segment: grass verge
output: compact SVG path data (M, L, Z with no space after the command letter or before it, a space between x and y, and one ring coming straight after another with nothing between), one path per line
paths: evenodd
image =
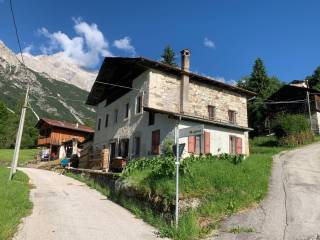
M167 221L158 214L153 212L141 202L115 195L107 189L100 186L94 180L77 175L72 174L70 175L86 183L91 187L95 188L107 196L112 200L127 208L137 216L159 229L160 235L176 239L195 239L206 236L219 227L219 222L224 218L238 211L252 206L260 202L265 196L268 190L269 178L271 173L272 163L272 156L282 151L290 149L286 147L278 147L275 137L262 137L251 140L251 155L245 160L239 164L235 165L227 161L202 158L190 164L190 175L180 177L180 189L181 193L180 198L194 198L199 199L201 203L199 207L195 209L186 211L180 218L179 224L179 228L176 230L172 223ZM133 171L122 176L123 180L143 192L165 196L168 199L173 201L175 192L175 177L167 177L155 179L150 177L151 170L147 168L139 171ZM233 231L250 231L247 229L233 229Z
M28 176L18 170L17 173L12 181L8 182L9 172L10 170L4 167L0 167L0 239L6 240L12 238L16 231L21 219L30 213L32 208L32 204L29 198L30 187L28 183Z
M20 150L19 159L19 166L22 166L29 162L33 160L35 155L37 151L37 149L22 149ZM14 149L0 149L0 166L9 166L11 163L13 156Z

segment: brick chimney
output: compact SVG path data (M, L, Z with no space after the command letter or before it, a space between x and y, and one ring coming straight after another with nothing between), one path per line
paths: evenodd
M181 80L180 97L180 111L181 113L185 113L188 112L188 102L189 82L189 75L188 75L184 73L183 72ZM181 54L181 69L186 72L189 72L190 62L190 51L187 49L185 49L180 52Z

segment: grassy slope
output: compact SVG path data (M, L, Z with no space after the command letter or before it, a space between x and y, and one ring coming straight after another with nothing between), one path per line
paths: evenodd
M20 151L19 162L20 167L28 162L33 160L35 155L37 151L37 149L21 149ZM14 149L0 149L0 166L2 165L9 166L12 160Z
M174 229L165 227L163 230L176 239L193 239L206 234L217 227L222 218L235 212L241 209L246 208L261 200L266 195L268 188L269 177L271 173L272 161L272 156L277 153L286 149L286 148L268 146L273 144L272 140L260 138L252 141L251 156L239 165L232 164L226 161L213 160L202 160L192 163L191 168L191 177L181 177L180 184L181 194L183 198L200 198L202 203L199 208L184 215L181 219L181 228L177 231ZM130 176L126 177L128 182L137 187L145 191L154 192L174 198L175 190L175 183L174 179L162 179L150 182L148 179L148 170L141 172L133 172Z
M4 240L9 239L13 236L16 231L21 219L22 218L30 213L32 208L32 204L29 199L29 195L30 187L28 184L28 177L22 172L18 171L13 181L9 182L8 183L9 169L0 166L0 230L0 239Z
M178 230L158 216L153 213L142 204L135 202L131 199L116 198L114 200L130 210L136 215L158 228L163 236L168 236L175 239L196 239L209 233L218 227L220 221L225 217L238 211L249 207L257 203L263 199L267 193L272 164L272 156L280 152L289 149L284 147L277 147L274 138L266 137L261 138L257 138L251 141L251 155L244 161L238 165L234 165L226 161L218 160L200 160L191 164L191 177L181 177L180 184L181 196L187 198L191 198L195 197L201 199L201 204L196 210L192 210L181 216ZM151 170L147 170L133 172L128 176L123 176L129 183L142 191L153 192L164 195L173 200L175 191L175 182L174 178L158 179L152 182L148 177ZM77 176L78 179L97 189L112 199L113 197L108 190L102 188L92 180Z

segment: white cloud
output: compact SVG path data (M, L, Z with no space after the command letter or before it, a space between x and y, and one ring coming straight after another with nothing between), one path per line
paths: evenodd
M33 49L34 48L32 44L29 45L23 49L23 53L31 55L31 52Z
M75 24L74 29L77 35L72 38L66 34L60 31L51 33L44 27L40 28L37 32L41 35L49 39L48 45L42 45L40 48L43 54L51 54L55 51L62 51L65 56L73 62L81 66L89 68L95 67L99 62L101 57L109 56L113 56L109 49L109 45L108 41L104 38L103 34L95 23L89 24L85 22L80 18L76 18L78 19L73 19Z
M135 55L136 51L135 53L135 48L131 45L131 41L130 37L127 36L123 38L118 40L115 40L113 43L114 46L119 49L132 53L132 55Z
M215 48L215 43L211 40L206 37L206 39L205 37L203 43L205 47L212 48L212 49Z

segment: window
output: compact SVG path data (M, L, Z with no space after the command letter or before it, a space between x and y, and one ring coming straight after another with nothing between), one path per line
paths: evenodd
M152 142L151 153L154 155L158 155L160 152L160 130L156 130L152 132Z
M105 125L105 127L108 127L109 116L110 115L106 114Z
M229 146L230 150L230 154L234 154L235 156L236 152L236 137L234 136L230 136L230 142Z
M149 127L150 125L154 125L155 121L155 113L153 112L149 112L149 118L148 123Z
M128 156L129 143L129 139L121 139L119 145L118 155L124 158L127 158Z
M140 155L140 137L135 137L134 140L134 153L135 157L141 156Z
M233 124L236 124L236 113L237 115L236 111L230 110L228 110L228 114L229 122Z
M201 135L196 135L195 138L195 154L200 154L201 152Z
M201 135L197 135L195 136L189 136L188 139L188 152L191 153L196 154L200 154L201 152Z
M230 141L229 146L230 150L230 154L234 154L234 155L238 154L242 154L242 138L234 136L230 136Z
M118 121L118 110L117 108L114 112L114 123L117 123Z
M214 120L215 118L215 106L208 105L208 113L209 119Z
M98 132L100 130L101 126L101 119L99 117L98 122L98 127L97 125Z
M128 118L129 116L129 103L127 103L125 109L125 118Z
M138 96L136 100L136 113L141 113L142 111L142 96Z

